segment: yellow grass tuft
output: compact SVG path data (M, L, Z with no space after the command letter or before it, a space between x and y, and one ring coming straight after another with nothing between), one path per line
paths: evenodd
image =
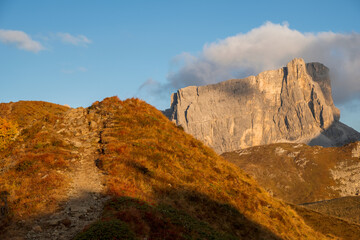
M52 212L58 206L59 200L62 196L67 185L67 180L61 172L70 167L67 160L74 156L68 151L71 146L67 146L62 143L61 138L54 130L54 124L67 109L59 105L42 102L18 102L8 104L0 103L0 122L1 129L8 129L10 139L15 141L11 144L7 144L0 152L0 192L5 191L9 193L8 198L11 216L17 219L24 219ZM16 141L13 137L17 135Z

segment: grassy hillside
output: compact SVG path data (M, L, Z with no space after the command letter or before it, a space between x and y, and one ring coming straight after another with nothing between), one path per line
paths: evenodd
M54 125L68 108L54 104L42 102L23 102L0 104L0 118L5 120L0 122L1 125L6 121L16 126L18 133L12 142L5 148L0 151L0 192L7 197L8 210L7 219L14 218L14 220L25 219L47 213L51 212L58 206L58 200L62 198L62 193L66 186L67 181L61 171L68 169L69 165L67 160L73 157L71 152L72 146L66 144L62 141L62 137L55 132ZM4 219L0 219L1 225L4 224Z
M354 223L360 224L360 196L348 196L350 197L345 197L329 200L311 203L304 204L303 206L307 208L311 209L324 214L338 217Z
M360 176L360 166L358 158L353 156L352 151L356 145L355 143L340 147L325 148L318 146L308 146L304 144L281 143L259 146L237 151L223 154L224 158L235 164L255 178L260 185L268 191L272 193L274 197L280 198L288 202L297 204L335 198L345 195L355 195L356 191L356 187L354 184Z
M111 233L126 239L241 239L325 239L326 237L314 231L287 205L270 197L255 181L235 166L231 164L169 121L162 113L144 102L137 99L122 101L114 97L93 104L89 109L101 115L105 120L101 138L102 148L100 149L101 155L97 165L108 174L107 182L108 193L115 197L107 206L101 220L87 229L78 239L97 239L97 232L106 232L111 240Z
M291 205L294 209L305 221L305 222L315 230L321 232L326 235L333 235L339 237L340 239L353 240L358 240L360 235L360 225L332 216L320 213L312 210L306 207L295 205Z
M20 101L13 103L14 102L8 103L0 103L0 117L2 117L13 121L17 123L21 129L26 128L31 125L37 122L50 122L55 120L62 115L65 111L70 108L60 105L41 101Z
M283 202L273 198L256 183L252 178L173 124L159 111L142 101L135 99L121 101L115 97L94 103L89 109L69 112L68 108L54 104L41 102L22 102L6 104L0 104L0 117L7 125L3 129L8 129L10 125L16 127L15 135L10 133L11 139L0 153L0 197L7 197L8 209L7 215L0 215L0 227L4 227L7 221L34 219L35 225L26 225L28 229L13 228L12 232L20 230L25 234L39 223L39 219L46 214L53 214L66 197L72 179L68 179L68 172L75 171L74 165L83 153L81 144L96 146L93 156L100 156L94 163L105 173L107 194L113 197L106 205L101 218L78 235L76 239L268 239L331 239L338 234L317 229L314 225L308 226L300 216L289 206ZM84 129L94 132L94 138L85 138L81 141ZM45 225L41 225L44 231L51 231ZM4 203L0 202L0 207L4 208ZM76 134L76 142L72 134Z

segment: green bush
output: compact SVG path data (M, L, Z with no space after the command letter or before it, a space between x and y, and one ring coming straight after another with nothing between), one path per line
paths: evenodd
M90 228L83 232L77 235L74 240L134 240L136 239L134 234L123 221L117 220L112 220L110 221L99 221L94 224L92 224Z

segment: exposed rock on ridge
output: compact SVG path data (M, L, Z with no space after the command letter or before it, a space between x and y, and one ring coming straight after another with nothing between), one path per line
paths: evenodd
M211 85L197 87L193 86L180 89L172 95L171 109L165 112L177 125L181 125L185 131L191 134L220 153L258 145L280 142L300 142L312 145L331 146L337 146L360 139L360 134L351 128L339 122L340 112L334 105L331 93L331 88L329 76L329 69L320 63L305 63L303 59L294 59L283 68L263 72L256 76L252 76L242 79L234 79Z

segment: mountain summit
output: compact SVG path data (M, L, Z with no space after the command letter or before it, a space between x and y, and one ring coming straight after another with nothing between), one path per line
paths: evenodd
M234 79L215 84L197 87L191 86L180 89L172 95L171 108L166 111L171 120L182 126L184 130L202 141L219 153L260 145L281 142L299 142L311 145L332 146L338 146L360 139L360 133L340 122L340 110L334 106L328 68L320 63L305 63L303 59L297 58L289 62L286 67L275 70L265 71L256 76L252 76L242 79Z

